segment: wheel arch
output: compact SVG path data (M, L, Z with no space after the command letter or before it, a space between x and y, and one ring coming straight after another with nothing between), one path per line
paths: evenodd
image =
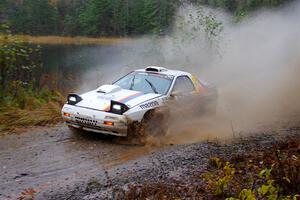
M154 113L156 108L152 108L152 109L147 110L144 114L141 120L141 121L145 119L145 115L146 116L150 115Z

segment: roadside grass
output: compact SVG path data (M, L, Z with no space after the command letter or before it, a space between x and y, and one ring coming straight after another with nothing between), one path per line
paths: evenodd
M56 93L51 93L51 96L43 97L43 99L39 99L42 97L32 97L27 100L26 105L22 108L15 104L4 103L4 106L0 107L0 134L5 134L19 132L29 127L38 126L42 126L50 124L55 124L61 121L61 116L60 112L64 101L64 97L59 93L55 92Z
M35 73L35 69L42 67L40 46L34 45L29 45L26 40L35 39L29 35L27 39L26 36L11 35L8 25L2 24L0 26L0 61L1 69L0 78L1 82L0 89L0 134L13 132L31 126L50 124L60 122L60 111L64 98L59 92L49 88L46 84L42 84L38 80L41 78ZM59 38L54 38L48 40L51 42L60 41ZM41 38L36 37L37 41L43 42L43 37ZM47 37L45 37L44 41L47 42Z
M125 44L130 42L134 39L128 38L124 38L104 37L95 38L87 37L75 37L55 36L40 36L20 35L6 35L2 34L1 36L0 34L0 41L5 39L8 43L9 42L11 37L14 38L18 38L25 42L32 43L32 44L49 45L58 45L62 44L67 45L114 45Z
M130 184L127 189L121 188L114 188L116 199L179 199L219 199L236 200L240 199L245 200L256 200L260 199L273 200L281 199L288 200L295 200L300 199L300 138L290 138L289 140L275 144L270 148L265 148L261 150L254 150L250 153L246 153L233 155L229 158L211 157L205 172L190 171L192 175L188 181L163 179L155 182L148 181L141 184Z

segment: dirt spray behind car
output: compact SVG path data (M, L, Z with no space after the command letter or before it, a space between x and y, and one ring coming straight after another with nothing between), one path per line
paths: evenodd
M176 127L168 134L180 137L183 143L187 133L189 133L189 142L218 137L231 137L245 128L252 128L285 119L294 118L299 118L300 106L300 59L300 31L299 24L300 2L294 2L275 10L261 10L250 14L238 23L233 23L230 15L223 11L189 5L178 10L178 20L174 25L172 33L167 36L161 37L146 36L138 39L129 46L121 46L122 54L112 54L111 62L99 69L104 81L110 76L117 76L130 71L138 66L144 67L150 65L156 65L175 68L189 71L195 74L201 79L210 83L215 83L218 90L217 118L192 116L183 118L182 112L178 114L174 124L170 123L170 127ZM222 27L216 40L209 40L199 20L192 20L196 24L182 23L179 28L180 20L190 19L190 13L196 19L199 12L221 23L218 27ZM198 28L191 39L186 33L195 26ZM88 83L97 83L89 76ZM184 108L186 103L178 106Z

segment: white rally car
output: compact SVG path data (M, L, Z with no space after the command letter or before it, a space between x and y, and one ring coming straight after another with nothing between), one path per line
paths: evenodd
M86 93L81 95L73 94L68 95L67 103L62 107L62 116L66 124L70 127L111 135L120 136L127 136L132 129L130 128L132 124L141 124L141 122L148 121L153 115L154 110L167 104L170 99L174 99L178 96L193 95L205 96L206 93L210 93L210 87L206 84L200 81L193 75L189 73L181 71L167 69L162 67L150 66L145 69L136 70L124 76L110 85L103 85L95 90ZM162 122L157 115L158 123L152 126L158 127Z

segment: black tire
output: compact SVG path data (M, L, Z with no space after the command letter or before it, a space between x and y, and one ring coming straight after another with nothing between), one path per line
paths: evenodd
M167 132L168 124L168 113L165 111L167 110L149 110L144 116L141 122L140 127L140 135L144 136L161 137L165 136Z
M116 143L128 145L144 145L145 143L145 137L140 132L140 123L136 122L133 122L129 124L128 128L127 137L116 137L114 140Z

